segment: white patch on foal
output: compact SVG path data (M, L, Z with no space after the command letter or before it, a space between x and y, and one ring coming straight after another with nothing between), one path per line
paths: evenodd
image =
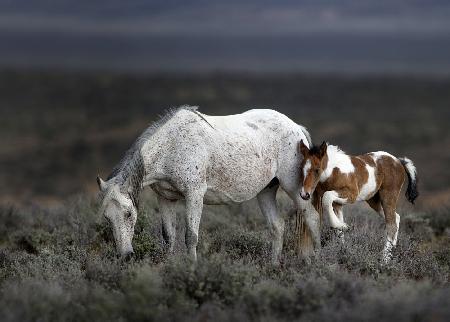
M303 169L303 180L305 179L308 174L309 171L311 167L311 161L308 159L305 164L304 168ZM300 191L301 195L304 195L305 193L304 187L302 184L302 187Z
M336 146L332 145L328 145L327 150L328 160L327 167L322 173L320 178L320 182L325 182L332 174L334 168L338 168L341 173L346 174L353 173L355 169L351 161L351 158Z
M375 191L376 187L375 168L370 166L371 165L366 164L366 169L368 172L368 179L366 183L362 186L360 190L356 200L359 201L363 201L367 200L370 195Z
M303 170L303 174L304 178L306 178L309 171L311 167L311 161L308 159L305 164Z
M386 243L384 248L383 251L383 260L385 263L389 262L392 257L392 251L393 247L395 247L397 243L400 220L400 217L398 213L396 213L396 225L397 231L396 231L393 239L392 239L387 235L386 239Z
M386 152L382 151L376 151L378 152L374 152L370 153L375 162L382 157L385 156L389 157L395 160L399 160L396 157Z

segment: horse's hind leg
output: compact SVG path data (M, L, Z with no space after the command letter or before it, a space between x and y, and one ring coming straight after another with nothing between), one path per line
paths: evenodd
M168 246L168 252L171 253L173 252L176 236L176 202L168 200L160 196L157 198L162 220L162 229L163 237Z
M188 253L192 258L192 259L197 260L197 256L196 249L198 242L198 236L200 221L202 213L203 205L203 201L204 195L206 191L206 184L201 186L197 189L191 190L185 193L186 207L186 226L185 241Z
M276 200L276 193L279 185L274 185L276 186L269 187L263 190L257 195L257 199L262 213L263 213L267 220L270 232L272 245L272 260L273 264L278 265L280 260L281 250L282 252L284 228L285 224L283 218L280 217L277 209Z
M391 259L392 255L392 248L396 246L397 242L398 233L400 220L400 216L396 212L396 206L398 198L399 191L392 191L380 190L380 197L382 205L384 211L386 226L386 241L385 246L383 250L383 261L387 262Z

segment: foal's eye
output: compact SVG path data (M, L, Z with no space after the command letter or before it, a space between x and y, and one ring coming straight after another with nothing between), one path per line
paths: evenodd
M315 173L318 174L319 174L319 169L315 169Z

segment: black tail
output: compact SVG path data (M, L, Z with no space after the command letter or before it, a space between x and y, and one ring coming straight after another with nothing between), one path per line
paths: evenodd
M413 205L415 200L419 195L418 186L418 179L417 172L416 168L411 160L405 157L403 158L399 158L399 159L404 167L408 177L408 184L407 189L405 195L409 202L410 201Z

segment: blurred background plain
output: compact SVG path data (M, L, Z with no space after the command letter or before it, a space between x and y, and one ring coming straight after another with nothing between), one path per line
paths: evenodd
M450 1L421 0L265 1L188 1L142 1L0 0L0 183L0 203L53 205L79 194L96 195L96 173L106 176L138 135L166 109L184 104L198 105L203 113L220 115L238 113L253 108L274 108L309 128L315 142L326 140L353 154L384 150L396 155L410 157L418 167L422 192L419 207L438 207L450 203L450 76Z

